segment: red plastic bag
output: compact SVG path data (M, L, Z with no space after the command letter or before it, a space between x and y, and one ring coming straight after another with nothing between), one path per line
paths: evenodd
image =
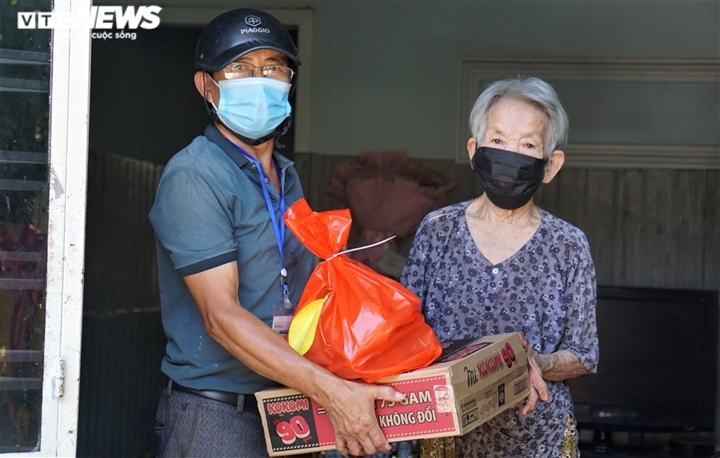
M383 377L426 367L441 355L441 346L432 329L425 323L419 298L399 283L342 254L335 256L346 245L352 220L348 209L314 213L302 198L293 204L284 215L285 226L312 252L323 260L315 268L304 290L291 325L291 333L299 315L308 314L302 311L309 304L321 305L316 328L312 329L312 342L307 344L304 356L344 379L360 379L372 383Z

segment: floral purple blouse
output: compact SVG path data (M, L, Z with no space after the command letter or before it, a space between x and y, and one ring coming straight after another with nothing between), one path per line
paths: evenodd
M426 320L441 341L520 331L534 350L542 354L565 350L572 352L588 370L596 372L599 352L596 324L596 280L594 266L586 238L581 230L541 209L541 223L535 234L519 251L501 263L492 264L480 253L469 231L464 211L472 200L444 207L427 215L419 227L401 278L401 283L421 298ZM456 454L463 457L559 457L567 416L574 413L569 388L564 382L547 382L550 396L548 403L539 401L534 411L523 418L519 408L511 408L463 436L456 438Z

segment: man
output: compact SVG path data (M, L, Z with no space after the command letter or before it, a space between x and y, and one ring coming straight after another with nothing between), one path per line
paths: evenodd
M242 9L221 14L204 29L197 44L195 83L214 124L170 160L161 179L150 217L156 234L163 325L168 339L162 370L170 379L162 394L155 422L159 443L158 456L265 456L266 448L254 392L282 383L313 398L324 407L335 430L337 449L344 454L370 454L391 449L374 416L374 400L398 401L405 396L388 387L345 381L297 354L282 336L313 267L313 257L281 223L284 210L303 195L293 163L274 151L275 141L287 128L290 112L289 95L294 88L300 60L291 36L275 18L258 10Z

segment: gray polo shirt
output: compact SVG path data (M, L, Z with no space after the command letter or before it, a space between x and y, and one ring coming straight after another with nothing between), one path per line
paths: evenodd
M149 217L156 233L158 267L163 325L168 341L161 370L178 384L191 388L251 393L277 384L255 373L241 363L211 338L205 329L203 320L183 280L185 276L207 270L232 261L237 261L240 284L239 301L243 306L270 326L272 322L273 305L282 304L283 296L279 273L281 268L280 255L256 166L242 154L213 127L209 125L204 135L196 138L168 162L161 179ZM283 250L288 277L290 300L296 305L314 265L314 256L286 229ZM281 174L280 179L287 207L303 196L300 181L291 161L274 152ZM271 184L269 191L278 221L282 221L279 206L279 195Z

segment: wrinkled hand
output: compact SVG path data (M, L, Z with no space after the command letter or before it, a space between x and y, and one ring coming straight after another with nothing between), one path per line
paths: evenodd
M367 384L342 380L337 382L337 386L333 387L331 401L324 406L334 430L337 450L344 455L372 455L379 452L388 452L391 447L379 426L375 413L375 400L383 400L393 402L397 402L405 399L405 395L388 386Z
M528 358L529 395L521 411L521 415L525 416L532 412L539 400L546 402L550 399L546 383L542 376L542 372L539 366L538 360L541 356L531 348L521 333L518 333L522 346L525 350Z

